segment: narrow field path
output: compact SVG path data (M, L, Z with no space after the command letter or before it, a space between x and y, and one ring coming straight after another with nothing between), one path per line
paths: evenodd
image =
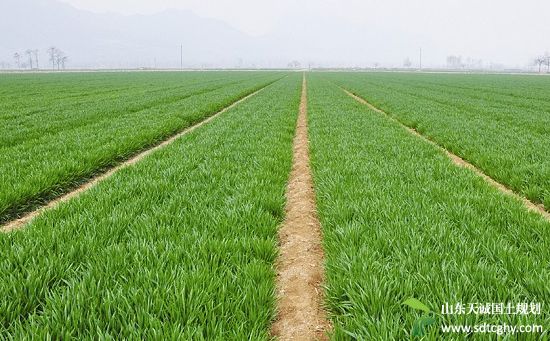
M154 146L141 152L140 153L99 175L91 179L79 187L69 192L50 201L43 206L29 212L17 219L8 222L0 227L0 232L8 232L22 228L26 225L33 219L45 211L53 208L60 204L73 198L88 190L100 182L108 178L119 171L138 162L150 154L169 145L182 136L211 121L220 115L236 106L242 102L257 94L268 86L269 84L264 87L236 101L214 114L185 129Z
M546 211L543 205L536 204L525 197L512 190L503 184L495 180L474 165L448 150L442 146L425 136L421 134L416 130L404 124L384 111L376 107L367 101L344 88L341 88L345 93L360 103L364 104L370 109L384 115L404 128L410 133L435 146L444 152L452 161L456 166L467 168L471 170L491 185L507 195L511 196L523 202L524 206L529 210L538 213L548 221L550 221L550 213Z
M323 298L323 290L322 285L324 277L322 238L320 224L317 216L314 191L309 159L309 153L307 123L307 81L304 73L302 87L302 92L293 150L293 163L287 188L286 216L284 222L279 231L279 257L277 261L277 317L272 327L272 335L281 340L323 340L327 339L325 332L330 328L325 312L322 306Z

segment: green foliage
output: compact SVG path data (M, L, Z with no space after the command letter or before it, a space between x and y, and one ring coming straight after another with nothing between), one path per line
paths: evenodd
M406 125L411 127L480 168L491 177L550 209L550 97L550 78L512 75L465 75L386 73L336 73L326 76L336 83L352 91L393 116Z
M284 216L284 195L291 164L292 143L300 95L301 75L272 73L215 73L172 73L13 75L0 79L0 122L10 134L0 135L0 216L5 219L77 184L97 172L215 112L251 92L276 80L265 90L207 124L117 174L80 196L37 218L26 230L0 235L0 336L9 339L269 339L269 328L275 313L274 263L277 252L277 229ZM309 73L308 98L310 148L318 211L323 230L326 265L326 302L334 327L332 338L365 340L442 339L440 324L550 324L550 270L549 266L550 224L512 198L504 195L468 170L457 167L437 148L411 135L398 124L349 98L334 83L343 85L484 170L489 175L540 202L548 203L549 117L548 80L537 77ZM446 302L541 302L542 315L479 316L471 315L439 315L436 310ZM470 335L470 339L485 339L487 335ZM541 336L520 335L528 340Z
M80 74L58 75L8 75L0 78L0 89L4 89L0 106L0 123L2 129L0 143L0 222L8 220L29 209L78 185L83 181L204 118L252 92L281 77L279 73L155 73L147 75L139 73Z
M382 340L403 340L412 338L412 330L426 329L424 339L437 340L444 338L439 325L454 323L534 324L550 325L550 310L536 316L500 316L451 315L437 316L437 324L425 329L432 319L416 321L423 316L402 304L409 297L421 297L426 306L438 310L446 302L539 302L546 305L550 296L550 270L548 263L550 244L550 224L537 214L527 211L522 203L501 193L468 170L455 166L442 151L409 133L393 121L355 101L328 80L337 77L346 80L347 75L328 75L321 72L308 75L308 102L312 165L319 215L323 230L326 265L326 299L334 327L334 339ZM488 334L471 337L485 340ZM541 337L534 335L523 335L526 339Z
M496 180L521 193L533 201L544 204L549 210L550 192L550 102L547 95L550 91L550 79L543 77L499 75L383 74L372 73L347 75L337 74L329 75L332 80L361 96L390 114L406 125L416 129L434 141L474 164Z
M81 196L39 217L26 229L0 236L0 335L16 339L57 339L234 340L254 340L269 339L269 327L275 313L274 263L277 252L277 230L284 212L284 195L292 158L292 143L301 89L301 75L291 75L271 85L260 93L138 163L117 173Z

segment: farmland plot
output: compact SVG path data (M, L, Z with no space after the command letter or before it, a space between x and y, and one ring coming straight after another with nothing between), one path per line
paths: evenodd
M0 135L0 147L12 147L19 143L26 142L46 135L53 138L57 132L91 124L103 119L112 119L119 116L178 101L199 94L218 89L231 84L235 84L247 79L261 77L261 75L250 76L238 74L234 75L213 73L209 74L182 75L177 78L172 74L152 75L148 78L142 78L140 74L104 76L97 86L93 86L98 75L75 75L48 75L59 83L56 88L38 76L38 81L33 82L22 75L18 77L7 78L0 81L0 86L11 89L11 94L3 94L0 106L0 121L8 133ZM20 83L27 84L27 89L23 90L16 87ZM29 89L37 92L29 94Z
M339 85L355 93L459 156L469 161L493 178L534 201L550 209L550 100L547 95L550 91L550 81L547 77L541 78L525 76L479 75L421 75L399 74L370 74L332 74L327 76Z
M300 95L301 75L292 75L271 85L258 94L133 166L117 173L78 198L45 213L25 229L0 236L0 334L20 338L32 336L62 339L91 337L153 339L267 339L271 320L274 316L274 275L273 264L276 254L276 234L283 217L285 187L291 163L292 143Z
M431 309L432 325L422 330L428 340L445 339L442 326L479 324L550 325L550 270L548 263L550 244L550 223L537 213L529 212L515 196L506 195L470 170L455 166L438 144L462 156L498 180L542 203L548 190L544 157L548 151L513 143L526 140L544 145L550 101L544 97L545 80L519 78L467 76L307 73L307 88L300 73L211 73L96 74L81 82L83 75L20 75L0 80L0 97L0 120L9 134L0 135L0 219L7 219L65 191L106 169L112 169L102 180L70 200L42 212L24 228L0 234L0 337L18 339L33 338L76 339L268 339L289 332L320 336L326 330L333 339L412 339L422 315L402 304L410 297L418 299ZM543 308L538 315L441 315L442 303L541 303ZM179 132L178 136L123 169L110 167ZM303 319L293 307L303 307L306 295L320 314L318 321ZM387 111L391 118L350 97L342 88L348 89ZM295 300L281 278L307 292ZM19 93L28 84L37 91L32 101ZM521 334L522 339L548 338L548 329L542 334ZM399 122L417 129L435 143L427 142ZM330 324L326 322L320 300L325 299ZM308 90L299 107L301 90ZM239 102L212 118L212 114ZM310 158L313 180L308 176ZM324 271L317 271L324 259Z
M282 77L277 72L243 76L236 72L234 76L226 74L220 79L213 78L214 73L205 78L206 82L200 82L198 77L190 84L181 84L163 89L159 88L147 92L144 84L140 91L124 90L118 99L116 95L99 100L93 96L106 96L101 93L93 95L91 101L97 104L80 106L80 97L53 101L43 109L38 108L36 103L30 103L28 111L18 112L23 104L20 98L12 94L7 101L13 103L0 111L3 131L0 148L0 222L10 219L27 210L76 186L83 181L143 149L154 144L204 118L243 97ZM88 101L86 93L82 93L84 104ZM177 85L173 76L166 77Z
M320 219L323 227L326 261L327 301L334 326L334 338L381 339L409 339L413 325L420 315L402 304L410 296L418 299L439 313L444 302L538 302L547 306L550 295L550 269L547 264L550 247L550 224L537 214L526 210L519 201L503 194L467 169L455 167L442 151L410 134L396 123L352 99L321 75L315 74L309 77L309 99L311 156ZM550 325L550 312L546 309L539 315L440 315L436 317L436 325L426 331L427 338L436 340L445 337L440 329L441 325L486 323L515 325L524 324ZM540 334L524 334L525 338L538 338Z

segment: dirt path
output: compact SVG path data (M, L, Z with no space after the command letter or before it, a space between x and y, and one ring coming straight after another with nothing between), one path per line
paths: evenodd
M488 183L502 192L523 202L524 206L529 210L536 212L543 216L548 221L550 221L550 213L546 211L543 205L539 205L534 203L525 197L515 192L506 186L498 182L483 172L483 171L467 161L456 155L430 139L421 134L414 129L407 126L387 113L347 90L343 88L341 88L344 92L354 99L370 108L372 110L384 115L400 125L412 134L433 145L445 152L455 165L466 168L471 170L484 179Z
M0 227L0 232L8 232L22 228L26 225L33 219L45 211L53 208L60 204L73 198L88 190L100 182L108 178L117 172L140 161L150 154L172 143L182 136L211 121L228 110L255 95L267 87L268 85L244 97L196 124L187 128L157 145L142 152L114 167L104 173L93 178L81 186L49 202L45 205L18 218L7 223Z
M309 156L307 122L307 87L305 75L303 76L302 94L293 149L293 163L286 194L287 199L285 220L279 231L280 252L277 262L277 284L278 312L277 317L272 327L272 335L281 340L327 340L325 333L330 327L322 307L323 297L323 290L322 285L324 274L322 239L320 224L317 216L312 177L309 162Z

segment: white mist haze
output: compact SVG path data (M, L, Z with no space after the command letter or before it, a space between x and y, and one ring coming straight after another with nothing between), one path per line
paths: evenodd
M415 67L419 62L419 48L423 49L423 65L427 67L445 67L447 56L454 55L483 60L485 66L493 63L512 68L526 67L537 56L550 50L550 26L547 22L550 14L550 2L533 0L517 1L432 0L418 1L392 0L387 1L357 0L292 1L288 0L266 1L236 0L232 1L162 0L152 1L135 0L1 0L0 5L0 28L4 33L0 38L0 62L14 64L13 53L19 52L25 61L25 49L40 49L41 68L47 65L46 48L56 46L69 55L69 67L180 67L180 44L183 45L184 67L285 67L290 61L297 60L303 65L353 67L401 67L405 58L409 58Z

